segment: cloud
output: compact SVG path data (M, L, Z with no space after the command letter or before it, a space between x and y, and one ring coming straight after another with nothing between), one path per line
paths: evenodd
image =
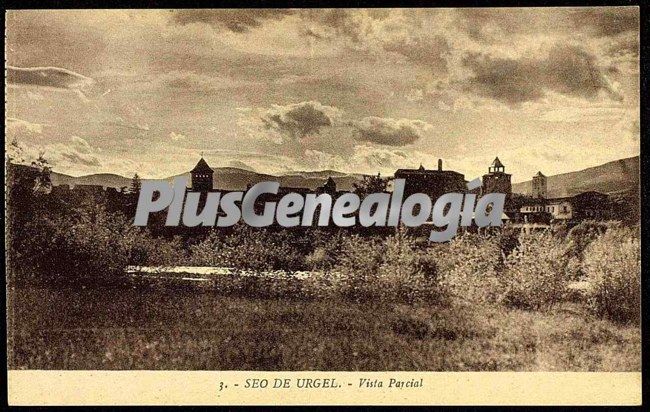
M324 105L316 101L305 101L299 103L282 106L280 105L274 105L269 109L263 112L260 117L264 128L270 131L275 132L281 137L280 141L284 141L283 137L287 137L292 140L298 140L309 136L318 134L322 128L326 127L333 126L342 113L339 109L331 106Z
M321 39L337 37L343 37L348 38L351 42L359 44L363 42L365 34L369 32L372 21L362 10L330 9L328 10L306 10L301 15L307 24L305 34L315 38Z
M640 20L638 7L599 7L597 8L587 8L570 11L572 17L576 28L587 27L597 36L607 36L616 35L628 31L638 31Z
M91 147L89 143L84 139L80 137L76 136L72 136L70 140L73 144L73 146L78 152L86 154L91 153L93 149Z
M518 8L514 9L492 8L471 8L454 10L457 22L457 26L473 40L485 43L489 43L507 40L517 35L530 35L534 36L552 34L574 36L578 34L585 34L591 37L611 36L630 31L638 31L639 23L639 9L635 7L581 7L577 8Z
M428 169L436 168L439 157L431 154L408 148L398 148L384 145L366 144L354 145L349 151L339 153L333 153L309 149L305 150L302 160L302 170L319 170L330 169L342 172L374 174L379 172L384 175L393 175L398 168L417 168L421 165ZM447 158L443 159L445 169L450 169L451 164ZM456 171L463 172L462 168ZM491 158L486 164L490 164Z
M173 132L170 132L169 136L172 141L181 141L186 139L187 138L185 135L178 133L176 133L172 131Z
M23 131L34 134L42 134L44 125L45 124L33 123L20 119L11 117L6 117L6 128L7 132L14 133L19 133Z
M395 53L418 65L425 66L435 71L445 71L447 66L446 56L450 49L450 44L444 36L432 32L431 28L426 26L418 16L417 11L356 9L357 10L334 9L330 10L314 10L304 11L301 15L305 21L306 27L304 31L305 35L321 40L333 40L342 39L347 40L347 45L353 49L365 51L379 55L383 52ZM437 15L437 11L432 11L433 15Z
M7 66L6 79L8 85L46 87L56 89L60 89L76 91L80 93L94 83L94 80L90 78L66 69L54 67L34 67L26 68Z
M29 144L25 145L16 139L6 147L7 154L15 162L23 164L28 164L37 159L41 153L49 164L58 169L63 168L64 170L73 169L80 169L94 171L103 164L96 155L96 150L83 138L77 136L73 136L65 143L61 143L49 144L44 146Z
M405 161L407 161L409 157L405 151L388 148L377 147L365 145L360 145L355 147L351 160L355 165L359 165L366 170L379 171L393 171L398 168L398 165L403 165Z
M419 120L384 118L370 116L357 121L350 122L350 124L357 132L355 138L360 141L370 142L392 146L402 146L410 144L421 138L424 131L432 129L432 125Z
M343 158L342 156L313 149L306 149L304 155L304 159L307 167L316 170L344 170L348 164Z
M6 142L5 147L5 157L10 160L14 164L19 164L28 165L37 160L39 154L37 150L30 146L26 148L19 140L14 137L10 142Z
M527 102L539 100L546 96L548 92L554 92L569 96L578 97L585 99L594 99L603 91L613 100L620 101L622 97L607 76L608 69L599 65L595 57L580 47L571 45L554 45L544 56L513 58L493 57L484 53L468 53L463 60L464 64L473 74L465 80L465 90L514 106Z
M414 36L401 37L384 41L382 46L385 51L397 53L403 56L413 63L421 65L438 72L443 72L447 70L447 61L446 57L450 50L450 45L446 38L440 35L425 35L421 33Z
M120 117L118 117L116 121L110 121L105 123L108 125L129 129L136 130L143 132L147 132L150 130L150 126L147 124L139 124L135 123L133 124L127 123Z
M225 29L237 33L244 33L250 31L250 29L260 27L265 21L281 20L287 16L294 14L294 11L283 9L224 9L220 10L181 10L175 11L172 18L172 22L179 25L184 25L196 23L206 24L218 29Z
M612 107L608 106L602 107L583 107L576 105L562 105L558 104L554 109L550 110L544 109L538 116L539 119L551 122L592 122L615 121L620 120L624 115L627 110L623 107L616 106Z
M181 71L175 70L158 76L153 82L167 88L193 92L211 92L240 87L251 87L259 84L259 82L240 79L202 74L189 71Z
M70 139L70 144L60 144L49 146L46 150L46 157L54 165L58 165L62 163L69 163L73 165L79 165L97 167L101 166L101 163L94 153L94 150L86 140L77 136L72 136Z

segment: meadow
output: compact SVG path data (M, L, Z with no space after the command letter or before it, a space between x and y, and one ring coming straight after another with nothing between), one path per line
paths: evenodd
M9 346L9 364L12 369L261 370L332 370L531 371L640 371L641 344L638 326L622 325L590 315L580 304L568 302L544 311L534 311L496 306L471 305L463 302L443 305L355 302L339 300L308 300L284 298L253 298L226 296L192 288L169 288L138 287L126 289L85 289L77 290L28 289L10 290L11 319Z

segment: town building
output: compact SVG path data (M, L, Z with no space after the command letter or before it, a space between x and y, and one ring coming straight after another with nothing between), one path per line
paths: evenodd
M428 195L434 200L446 193L454 192L463 193L467 191L465 178L463 174L449 170L443 170L442 159L438 159L438 170L433 170L425 169L422 165L417 169L398 169L394 175L395 179L405 179L404 198L416 193L423 193Z
M497 156L488 170L487 174L483 175L482 182L482 187L481 194L484 195L490 193L504 193L508 197L512 194L511 174L505 173L505 167Z
M330 176L324 184L316 189L316 192L319 194L325 193L330 195L333 196L337 194L337 187L336 183L332 177Z
M213 186L213 176L214 172L212 168L206 162L202 156L196 166L190 171L191 175L191 185L192 191L205 192L212 191L214 187Z
M519 210L520 214L524 221L577 221L589 219L602 220L611 218L611 203L608 195L595 191L586 191L573 196L560 197L554 198L547 198L547 179L540 171L533 177L532 186L532 197L523 203Z
M532 194L533 198L547 198L547 178L539 171L532 179Z

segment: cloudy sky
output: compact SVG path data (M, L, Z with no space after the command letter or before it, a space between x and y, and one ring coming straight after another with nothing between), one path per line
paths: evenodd
M436 167L438 157L470 179L483 173L497 154L517 181L527 180L540 169L547 175L571 171L639 154L639 16L637 8L483 9L214 10L11 11L6 15L7 99L7 141L17 140L23 159L42 151L58 171L74 175L104 172L160 178L190 170L202 152L212 167L232 166L268 173L331 169L352 172L392 174L397 167Z

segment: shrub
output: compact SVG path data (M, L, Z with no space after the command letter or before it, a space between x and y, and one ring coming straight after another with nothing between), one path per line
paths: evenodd
M212 283L213 289L219 294L240 296L248 298L301 298L305 297L302 289L302 282L290 274L275 271L260 273L248 273L244 271L236 271L234 274L215 277Z
M503 292L503 288L499 280L498 270L501 263L501 237L464 232L448 243L444 244L432 245L427 253L432 256L436 263L438 281L445 292L457 297L473 302L497 302L501 300Z
M609 230L597 238L585 249L582 269L590 285L587 294L588 305L595 314L620 322L638 322L640 318L641 268L641 251L640 240L633 229L625 228L618 228Z
M344 239L334 271L341 273L340 286L340 293L344 296L356 300L370 300L378 298L379 291L377 290L376 285L375 278L381 264L382 244L374 239L364 239L356 235L351 236L351 237Z
M436 300L439 296L439 290L436 284L435 276L430 275L431 264L421 253L417 248L414 239L401 231L395 235L385 238L383 242L379 239L372 238L366 239L356 236L344 239L337 264L333 271L339 274L335 280L342 295L350 299L360 301L405 301L410 302L422 300Z
M583 221L569 230L567 236L568 244L569 242L568 252L571 256L579 258L581 261L583 252L589 244L599 236L606 232L608 228L615 223L596 221Z
M519 245L504 262L505 268L501 281L505 287L504 303L510 306L532 309L537 309L551 306L563 297L566 286L566 274L567 262L566 243L559 241L549 231L526 234L522 233L519 240Z
M166 266L182 265L188 261L181 238L176 236L171 239L150 236L148 232L143 232L132 246L129 263L133 265Z
M103 284L108 283L113 284L119 282L123 276L135 245L143 242L141 230L132 226L123 215L115 213L108 213L101 205L93 208L78 208L72 216L57 221L57 226L51 235L50 260L53 264L51 273L56 277L55 281L67 283L86 282Z
M374 280L377 282L376 287L383 292L383 296L391 296L395 299L408 302L427 300L435 300L439 291L436 285L436 278L431 272L431 262L417 247L413 238L406 235L401 231L386 240L382 256L382 261L378 269L377 276Z
M285 231L280 231L272 233L261 229L256 230L239 225L232 234L222 237L214 230L205 240L190 248L190 262L194 265L223 266L241 269L247 269L264 271L280 269L290 271L302 270L306 267L304 255L297 244L300 240Z

